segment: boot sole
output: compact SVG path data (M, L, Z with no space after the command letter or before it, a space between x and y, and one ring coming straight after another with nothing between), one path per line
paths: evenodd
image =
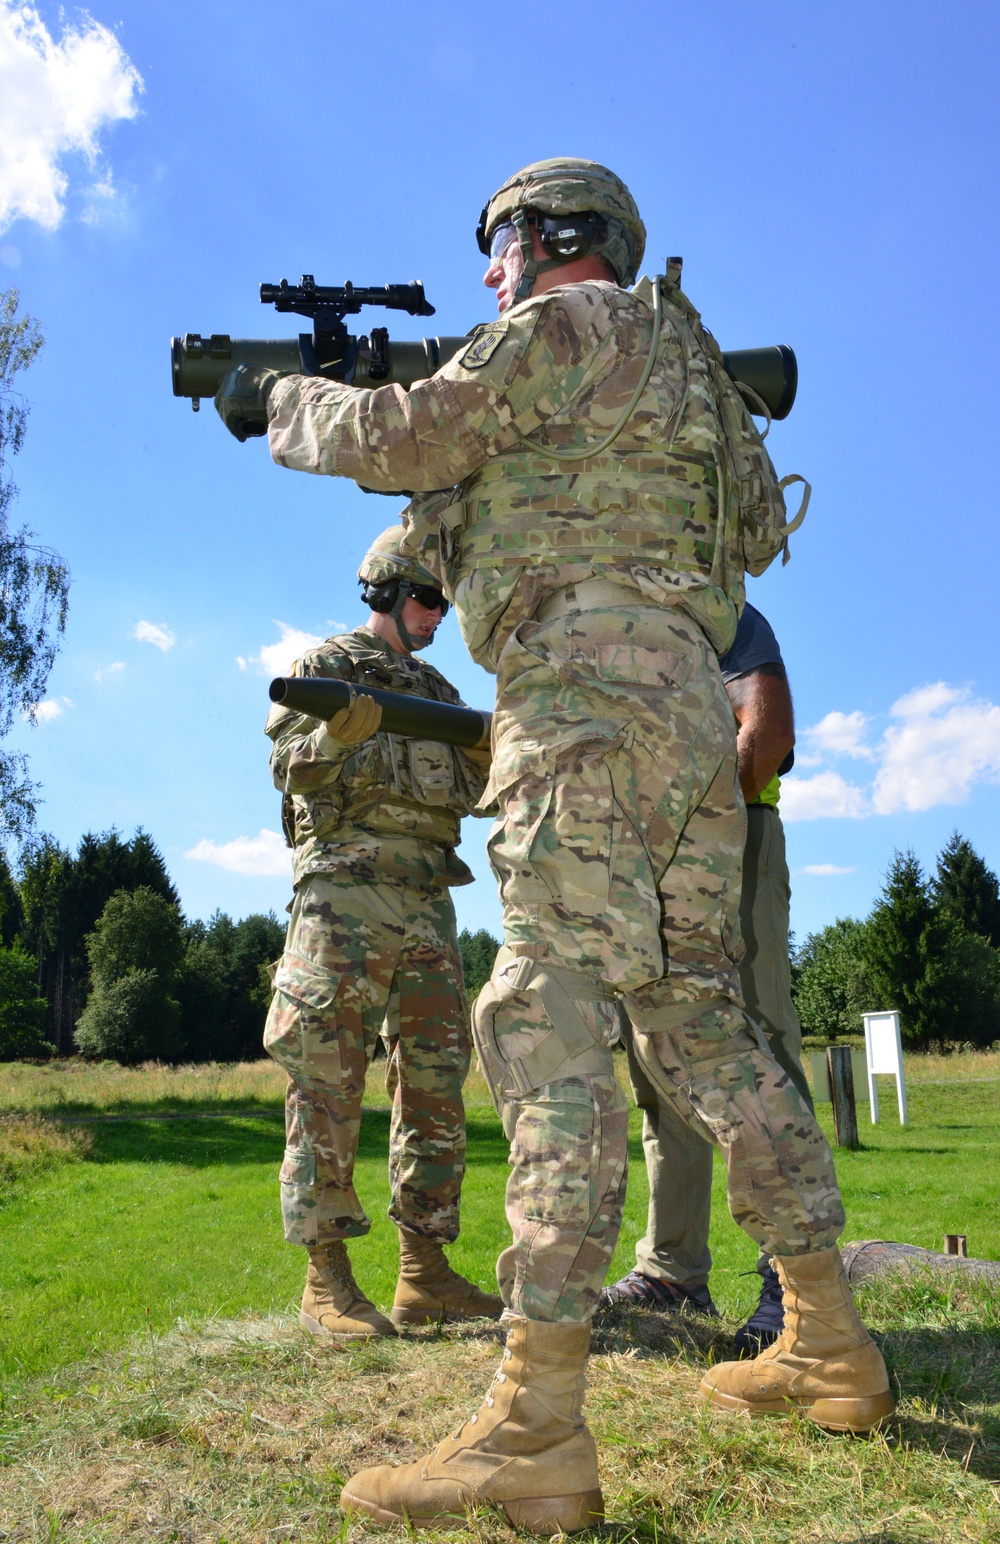
M793 1397L756 1402L748 1401L703 1384L700 1393L718 1408L750 1416L789 1416L794 1410L827 1430L834 1432L868 1432L891 1416L895 1409L894 1398L888 1390L879 1394L858 1399L840 1398L797 1399Z
M373 1326L369 1328L342 1331L331 1329L304 1311L300 1311L299 1318L300 1325L318 1339L355 1340L359 1341L374 1338L386 1338L393 1334L394 1330L384 1330Z
M600 1525L605 1517L602 1491L596 1490L564 1496L511 1499L491 1502L503 1511L511 1525L544 1537L577 1532ZM377 1523L386 1527L405 1525L415 1528L467 1528L472 1526L473 1518L468 1512L419 1515L385 1509L366 1499L354 1496L346 1486L341 1496L341 1503L345 1510L361 1511Z
M499 1319L500 1314L478 1313L467 1314L443 1308L430 1309L394 1307L390 1313L391 1322L397 1326L424 1326L443 1323L462 1323L482 1319L492 1323Z

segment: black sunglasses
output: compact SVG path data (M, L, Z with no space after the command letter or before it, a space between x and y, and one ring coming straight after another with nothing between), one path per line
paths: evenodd
M431 586L409 582L408 593L420 604L430 611L440 608L442 618L448 613L450 603L439 590Z

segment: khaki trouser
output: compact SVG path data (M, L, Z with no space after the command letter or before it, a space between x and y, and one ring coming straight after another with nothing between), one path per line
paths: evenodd
M367 1233L371 1225L353 1183L366 1072L384 1024L389 1055L385 1085L393 1100L389 1139L390 1219L424 1237L448 1243L458 1237L460 1189L465 1165L465 1124L462 1091L472 1053L451 895L397 882L361 883L321 874L306 878L298 887L265 1031L264 1048L289 1074L286 1102L286 1148L281 1174L281 1203L286 1241L310 1246Z
M679 1117L672 1101L662 1099L639 1065L626 1019L622 1025L635 1101L643 1113L643 1138L650 1192L647 1231L637 1246L636 1265L646 1276L689 1288L706 1284L712 1260L708 1246L713 1146ZM740 965L740 978L748 1013L764 1032L773 1055L810 1108L814 1107L801 1062L802 1031L792 999L788 955L789 883L783 827L777 809L764 805L748 806L740 915L745 953Z
M627 1105L616 1083L610 1049L620 1002L631 1020L635 1054L646 1079L683 1119L721 1145L726 1154L732 1215L770 1253L794 1255L835 1243L845 1221L828 1145L803 1099L744 1012L737 965L739 888L746 822L737 780L734 720L714 653L699 628L677 609L620 608L579 613L518 627L505 648L499 667L492 784L501 810L488 845L504 908L505 945L474 1008L476 1046L512 1145L506 1209L514 1240L498 1261L498 1283L509 1310L532 1320L587 1319L596 1305L620 1228L627 1160Z

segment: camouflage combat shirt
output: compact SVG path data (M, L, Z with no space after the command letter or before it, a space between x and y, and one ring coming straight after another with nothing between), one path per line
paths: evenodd
M470 883L473 875L453 851L460 839L460 818L473 810L485 787L486 773L459 748L381 733L353 747L331 740L324 723L276 706L269 715L266 731L272 741L271 768L275 784L283 794L282 817L286 838L294 850L293 867L295 885L309 874L332 873L361 881L395 879L432 888ZM306 653L293 667L293 675L329 677L461 706L459 694L440 673L417 656L396 654L376 633L363 628L332 638Z
M592 576L607 579L653 602L680 606L703 628L718 653L730 646L743 598L744 559L739 522L730 519L728 493L721 519L719 488L725 477L725 456L707 349L696 334L697 313L681 293L660 280L664 323L651 377L624 429L609 449L574 462L554 462L544 451L594 445L616 425L640 380L653 336L652 288L645 279L631 292L603 280L563 286L515 306L474 333L468 346L431 378L404 388L357 389L298 374L279 381L270 396L269 440L274 460L293 469L348 476L373 489L415 492L405 518L413 557L440 576L455 605L472 657L493 672L507 638L551 593Z

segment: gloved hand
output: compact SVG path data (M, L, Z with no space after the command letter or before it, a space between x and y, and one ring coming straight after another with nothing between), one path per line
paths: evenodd
M480 769L485 772L489 772L492 762L492 751L491 746L489 742L485 744L473 747L462 747L462 753Z
M278 372L265 367L239 364L223 380L214 398L216 409L226 427L241 443L252 437L259 437L266 434L268 425L267 404L270 393L277 381L290 372Z
M358 694L347 707L339 710L326 724L326 731L330 738L344 745L353 746L373 736L378 730L382 716L382 707L370 696Z

